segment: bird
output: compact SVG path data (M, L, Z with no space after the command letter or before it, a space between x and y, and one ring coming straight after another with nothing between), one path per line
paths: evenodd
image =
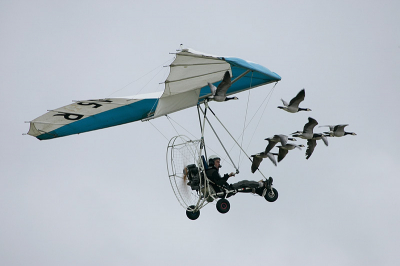
M276 146L279 148L278 161L279 162L284 159L284 158L287 154L289 150L294 150L292 149L297 148L301 150L302 147L306 147L302 144L298 145L290 143L285 144L287 145L281 146Z
M278 108L282 109L290 113L295 113L301 111L311 111L311 109L307 108L300 108L298 107L300 103L304 100L305 96L305 89L303 89L292 99L291 100L289 104L285 101L282 98L281 101L282 101L284 106L278 106Z
M313 152L317 144L317 140L321 140L322 139L325 145L328 146L328 141L326 136L322 133L314 133L312 139L308 139L307 142L306 159L309 159Z
M253 173L258 169L260 164L264 158L269 158L274 165L277 166L277 163L275 159L274 155L276 156L279 154L275 153L270 153L260 152L260 153L253 155L250 156L253 157L251 169L252 174Z
M341 137L347 135L357 135L356 133L352 132L345 132L344 128L349 125L347 124L340 124L338 125L329 125L319 126L322 127L329 127L330 129L330 131L328 132L324 132L325 136L334 137Z
M299 137L303 139L312 139L313 137L313 130L316 125L318 125L318 122L314 119L310 117L308 119L309 123L308 121L304 126L303 131L297 131L291 134L294 137Z
M288 140L295 141L297 140L294 138L292 138L282 134L276 134L271 138L267 138L264 140L268 140L269 143L268 143L267 147L266 147L264 152L267 153L279 142L281 142L282 145L286 145L286 144Z
M238 98L236 97L227 97L226 95L227 91L231 85L231 79L229 71L226 71L223 78L222 82L217 87L209 82L208 84L210 88L212 95L207 98L209 99L213 99L214 101L221 102L231 100L238 100Z

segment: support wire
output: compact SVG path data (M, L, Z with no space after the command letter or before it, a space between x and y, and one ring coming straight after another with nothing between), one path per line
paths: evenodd
M244 150L241 146L231 134L223 124L212 110L210 107L208 108L213 115L226 131L229 135L234 141L237 145L243 152L252 163L252 159L250 157ZM239 171L233 162L229 154L221 142L221 144L232 163L235 168L237 173L239 173ZM207 117L206 119L210 126L213 130L218 139L219 140L220 140L217 135L213 128L212 128L211 124L208 119ZM259 168L258 170L263 177L266 178Z
M204 115L204 117L208 123L210 127L213 131L218 140L223 148L225 152L229 158L231 162L236 170L236 174L240 173L239 172L239 170L236 166L229 154L219 137L209 120L207 116L206 116L204 111L200 108L200 109ZM215 115L213 111L212 111L210 107L207 108L213 113L214 117ZM220 123L222 124L221 121ZM224 128L226 129L225 126ZM228 131L227 132L230 134ZM236 140L235 141L237 144ZM232 135L231 136L232 138Z
M164 137L168 142L169 140L156 126L152 124L150 120L147 121L151 123L150 124Z
M250 80L250 84L248 92L248 96L246 108L245 117L243 124L243 129L241 139L241 147L243 144L244 134L246 127L247 117L249 102L250 98L250 94L252 83L253 76L254 72L252 71L251 79ZM238 167L239 167L241 160L241 151L240 149L239 156Z

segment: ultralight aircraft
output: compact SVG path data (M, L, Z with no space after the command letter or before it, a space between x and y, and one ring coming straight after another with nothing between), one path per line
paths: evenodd
M209 55L189 49L181 49L175 55L174 61L169 66L171 71L164 83L165 87L163 92L138 95L127 97L118 97L77 101L71 104L50 111L29 122L30 128L27 134L35 137L40 140L47 140L100 129L137 121L144 121L164 116L188 108L196 106L201 130L200 138L194 140L182 135L174 136L169 142L167 149L167 168L171 185L178 200L185 210L188 218L194 220L199 217L201 208L217 199L217 210L222 213L229 211L230 205L226 198L234 195L239 192L251 192L250 188L231 189L217 186L208 179L205 173L208 165L204 133L206 121L219 140L218 136L207 117L211 113L222 123L211 109L208 104L212 97L209 83L218 86L222 81L227 71L232 80L226 95L234 94L268 84L280 81L281 76L258 64L234 57L222 57ZM278 196L277 190L270 185L263 195L267 201L274 202ZM220 142L228 156L231 159L221 140ZM243 149L235 140L240 149L247 155ZM230 136L234 139L228 130L224 127Z

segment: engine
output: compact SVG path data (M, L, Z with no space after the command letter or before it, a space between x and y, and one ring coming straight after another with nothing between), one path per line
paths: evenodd
M192 190L198 190L200 187L200 178L199 171L198 167L194 164L191 164L186 166L185 172L187 176L189 181L187 184L187 185L191 187Z

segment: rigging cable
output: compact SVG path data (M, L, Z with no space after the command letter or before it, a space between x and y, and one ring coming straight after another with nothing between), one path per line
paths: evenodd
M170 123L171 125L174 129L177 134L177 135L181 135L179 133L172 123L169 116L167 115L165 115Z
M198 138L190 132L184 127L180 125L177 121L175 121L172 117L168 116L169 119L171 124L172 124L171 121L173 122L180 127L189 134L195 139ZM205 145L206 148L210 150L214 153L217 154L217 152L207 145ZM179 134L175 128L176 133L179 135Z
M274 89L278 82L276 82L272 89L271 89L262 102L256 111L253 115L249 122L245 127L246 130L248 126L249 126L259 111L262 106L263 106L264 102L268 99L268 100L263 112L264 113L267 106L274 90ZM246 149L247 150L250 145L255 133L255 131L254 131L252 136ZM231 152L235 145L234 143L228 152ZM261 120L263 114L262 114L257 125L257 128ZM242 136L243 132L237 139L239 140ZM251 160L250 157L247 158ZM244 159L242 158L240 162ZM238 144L237 145L240 147Z
M247 116L249 104L250 97L250 93L252 85L252 81L254 72L252 70L252 73L250 81L250 85L248 91L248 96L246 108L245 117L243 124L243 128L241 136L241 142L240 146L244 145L243 144L244 135L246 127ZM240 149L239 154L238 168L240 167L241 157L241 151Z
M276 82L273 87L267 95L265 99L263 101L259 108L257 109L256 114L261 107L265 101L266 99L267 101L267 103L265 105L262 113L255 129L247 147L247 148L249 147L251 142L258 127L260 123L267 106L268 106L270 100L275 87L276 86L278 82Z
M204 116L210 127L213 131L215 135L220 143L226 154L229 158L231 162L236 170L236 174L240 173L239 172L239 170L236 166L229 154L222 142L215 130L211 124L207 116L205 116L205 111L203 111L200 107L200 109L204 115ZM207 108L211 111L211 112L217 119L220 123L225 129L232 138L234 139L232 135L230 133L222 123L216 116L214 112L212 111L210 107Z
M147 121L151 123L150 124L164 137L167 141L169 141L167 137L154 125L152 124L150 120Z
M141 79L152 72L157 69L161 66L163 66L168 62L172 60L170 59L169 59L163 63L145 74L138 78L132 81L126 85L119 89L113 92L106 97L107 98L108 98L112 95L122 90L130 85L135 82ZM147 86L149 82L155 78L155 76L156 76L161 72L162 68L157 72L150 81L143 86L135 95L136 95Z
M252 161L251 159L239 144L236 140L227 129L215 114L210 107L209 109L214 116L217 120L222 126L234 141L247 157L250 161ZM227 155L231 161L235 169L237 174L240 172L233 162L229 154L226 150L224 146L220 140L207 117L206 118L206 119L208 123L213 130L218 139L219 140ZM266 179L267 179L264 175L260 169L258 169L258 172Z

